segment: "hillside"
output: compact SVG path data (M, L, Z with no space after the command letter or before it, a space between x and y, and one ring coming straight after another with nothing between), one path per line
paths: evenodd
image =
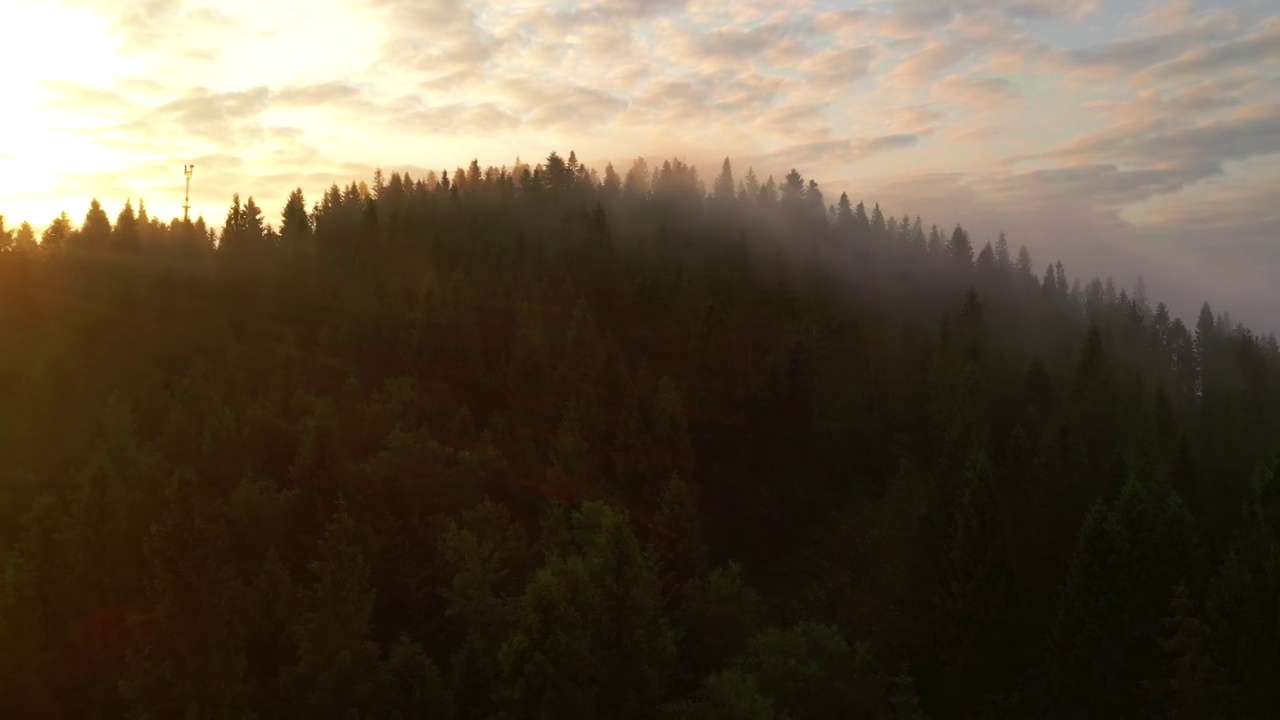
M43 232L0 230L0 711L6 717L900 718L1261 717L1280 696L1280 347L1205 307L1191 329L1136 287L1070 279L1060 262L1041 267L1001 236L993 243L823 192L794 171L777 183L723 169L708 182L680 161L597 173L555 153L533 168L468 168L416 180L397 174L332 189L311 207L297 190L271 222L255 200L236 197L218 234L201 221L161 223L129 205L113 223L95 201L81 224L64 215Z

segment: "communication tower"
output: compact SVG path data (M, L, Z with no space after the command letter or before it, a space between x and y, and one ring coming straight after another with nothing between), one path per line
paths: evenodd
M184 223L189 222L189 214L190 206L189 201L190 185L194 167L193 164L184 165L184 173L186 180L186 189L184 197L184 203L183 207L184 213Z

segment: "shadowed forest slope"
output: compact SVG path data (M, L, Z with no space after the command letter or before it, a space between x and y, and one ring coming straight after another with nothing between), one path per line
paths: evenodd
M961 227L945 230L831 197L793 171L779 183L723 167L709 187L681 161L599 173L554 154L535 167L467 168L415 180L398 174L331 189L311 207L297 190L270 224L255 201L235 198L220 232L177 220L165 225L128 205L113 223L95 201L79 225L62 215L37 238L29 225L0 232L0 710L7 717L900 718L1261 717L1280 697L1280 348L1205 306L1193 329L1112 280L1070 281L1060 262L1040 268L1001 237L979 248Z

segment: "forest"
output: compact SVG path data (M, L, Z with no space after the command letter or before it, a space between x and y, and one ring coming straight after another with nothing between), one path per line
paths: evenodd
M385 176L333 186L310 206L299 188L275 211L235 194L222 224L157 218L128 202L113 222L95 199L79 223L64 213L41 231L0 223L0 716L11 718L334 718L579 719L1266 718L1280 702L1280 346L1204 305L1191 328L1135 283L1070 278L1060 261L1039 265L1002 235L989 241L824 192L794 170L778 181L724 165L713 179L678 159L596 170L555 152L533 164Z

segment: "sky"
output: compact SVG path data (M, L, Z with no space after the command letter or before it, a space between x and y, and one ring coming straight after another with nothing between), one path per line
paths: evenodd
M0 214L41 227L64 209L79 221L93 196L114 216L126 199L144 199L153 216L181 216L185 163L193 163L192 209L218 226L234 192L255 196L274 220L290 189L300 186L312 201L331 183L370 178L375 167L421 174L469 164L501 166L573 150L588 165L628 167L635 156L686 158L710 181L727 155L740 178L747 168L779 178L793 167L833 199L840 193L947 228L961 222L980 243L1002 232L1030 249L1038 267L1060 259L1074 277L1110 276L1127 288L1142 274L1152 297L1193 318L1202 300L1261 331L1280 331L1280 2L1267 0L491 0L1 0Z

